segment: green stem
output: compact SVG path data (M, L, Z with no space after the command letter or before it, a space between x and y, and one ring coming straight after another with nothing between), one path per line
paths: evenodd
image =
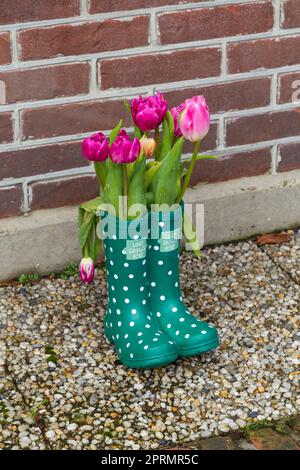
M127 168L126 164L122 164L123 185L123 199L124 203L123 212L123 217L126 221L127 217L127 213L128 191L128 177Z
M187 188L188 188L193 171L198 153L200 147L201 141L197 141L195 144L194 150L190 163L187 173L185 177L184 182L179 195L176 201L178 204L181 201L184 195Z
M159 140L160 136L159 131L159 127L158 127L156 128L155 129L155 139L156 145L155 160L158 160L159 154Z

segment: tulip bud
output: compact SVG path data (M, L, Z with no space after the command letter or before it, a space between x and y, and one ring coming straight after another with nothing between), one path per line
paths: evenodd
M182 134L180 129L179 122L180 115L183 111L185 106L184 104L180 104L179 106L171 108L170 111L173 118L174 124L174 133L175 137L181 137Z
M162 123L164 119L168 109L168 105L167 101L163 98L162 94L158 92L156 95L144 98L140 97L131 101L131 111L133 120L136 126L137 126L144 132L152 130L158 127Z
M94 275L94 264L92 258L88 257L86 258L82 258L79 268L80 276L83 283L89 284L93 281Z
M142 152L148 157L152 157L155 151L156 147L156 143L154 139L152 138L148 138L144 135L140 140L141 148Z
M93 134L91 137L84 139L82 146L82 152L85 159L92 161L99 162L106 160L108 156L109 150L109 146L107 138L101 132Z
M210 124L210 116L209 109L203 96L196 96L191 99L187 99L184 104L185 107L181 115L180 120L180 129L184 137L188 140L192 142L196 142L201 140L205 137L209 130Z
M139 140L135 137L132 142L125 130L121 130L115 140L112 144L110 148L110 156L111 160L115 163L123 164L130 163L134 162L138 157L140 153L141 147Z

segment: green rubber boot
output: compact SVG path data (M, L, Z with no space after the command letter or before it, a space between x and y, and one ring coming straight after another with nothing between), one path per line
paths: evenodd
M104 241L104 247L106 259L108 295L108 303L105 318L105 334L107 338L115 347L120 360L124 365L133 368L152 368L167 365L178 358L178 349L174 341L162 332L150 310L149 293L147 283L147 260L148 214L137 221L128 221L117 219L111 215L106 215L102 220L102 231L107 237ZM132 230L134 223L137 227L138 233ZM109 229L105 231L105 225Z
M179 255L182 221L182 207L178 206L177 210L170 212L151 212L149 216L151 220L151 236L148 240L148 250L150 294L150 301L152 311L159 323L161 330L169 336L176 343L179 348L179 356L183 357L195 355L206 352L217 347L219 342L216 328L212 325L206 323L195 318L187 309L183 301L180 288L179 273Z

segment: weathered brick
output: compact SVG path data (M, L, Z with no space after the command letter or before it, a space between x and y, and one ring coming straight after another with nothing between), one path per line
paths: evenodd
M295 102L300 101L300 73L286 73L279 75L278 86L279 94L278 98L278 102L281 103Z
M199 449L202 450L236 450L239 448L238 447L231 437L227 436L225 437L216 437L203 440L202 439L199 443Z
M116 12L121 11L132 10L142 8L151 8L169 5L180 5L188 3L196 3L206 0L112 0L90 0L89 5L89 12L93 14L94 13Z
M5 24L23 22L27 22L41 20L58 18L71 17L80 14L80 0L67 0L69 1L61 0L12 0L1 0L0 19L0 24Z
M270 101L270 77L262 77L251 79L231 82L193 88L185 88L164 93L165 98L167 99L170 107L175 106L183 102L190 97L200 95L204 95L208 104L211 113L217 113L237 110L254 108L268 105Z
M300 143L296 143L294 144L287 144L281 145L280 144L279 149L281 160L279 163L278 167L278 171L281 172L289 171L293 170L300 169Z
M129 20L108 20L100 22L89 22L71 25L62 25L24 30L19 33L19 40L22 60L50 58L60 55L67 56L94 53L117 50L146 45L149 44L149 16L140 16L134 17Z
M216 182L220 182L245 177L259 176L260 175L265 174L271 169L271 148L266 148L262 149L223 156L218 160L201 160L197 162L195 168L191 181L191 185L194 186L200 183L205 182L211 183Z
M14 178L18 178L64 170L72 168L83 167L90 163L82 157L81 146L81 142L72 142L68 143L50 145L18 150L1 152L0 155L0 179Z
M122 100L109 100L105 101L97 101L69 104L58 106L51 106L39 108L23 110L21 114L22 124L22 139L44 138L65 135L69 135L100 130L107 130L113 128L119 119L124 118L124 125L129 125L129 117Z
M77 205L83 202L98 196L99 194L99 187L97 178L92 176L80 176L82 177L77 177L53 181L46 181L32 184L32 198L31 209L33 210L49 208L54 208L72 205Z
M237 145L248 144L263 141L270 141L286 137L296 136L300 134L300 109L296 109L294 110L277 112L231 119L227 120L227 146Z
M12 114L8 112L0 112L0 143L11 142L13 139L13 125Z
M273 25L273 11L272 2L266 1L264 2L222 6L211 8L205 8L189 10L185 10L173 13L163 13L158 16L159 33L160 43L166 44L202 40L221 37L250 34L258 33L270 30Z
M298 446L295 443L290 437L286 435L280 434L271 429L260 429L251 432L249 438L253 445L259 450L299 450Z
M5 65L10 63L11 61L11 52L10 37L10 33L8 32L2 32L4 33L0 33L0 65Z
M79 63L75 64L67 64L42 68L17 70L0 73L0 80L4 82L6 87L6 103L13 103L21 101L48 99L59 97L88 93L89 89L89 76L90 68L88 63Z
M300 36L294 37L271 39L262 39L228 44L228 67L230 73L234 73L245 72L262 68L272 68L293 65L300 63Z
M135 56L122 59L104 60L100 62L101 78L101 85L102 89L138 86L156 83L160 83L202 78L220 75L221 69L221 52L219 47L212 47L210 48L204 48L178 51L170 53L164 53ZM122 73L118 72L122 69Z
M300 26L300 4L299 0L284 0L282 8L283 8L283 17L281 26L284 28L295 28Z
M7 188L0 188L0 218L3 218L13 216L21 215L22 190L20 186L14 186Z

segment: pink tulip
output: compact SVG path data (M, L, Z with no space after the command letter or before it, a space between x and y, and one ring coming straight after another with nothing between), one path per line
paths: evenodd
M89 284L93 281L94 275L94 264L92 258L88 257L86 258L82 258L79 268L80 276L83 283Z
M181 137L182 134L180 128L179 123L179 119L180 115L183 111L185 107L185 104L183 103L176 107L171 108L170 111L174 121L174 133L175 137Z
M144 98L140 96L141 97L131 100L131 111L134 123L144 132L152 130L158 127L162 122L167 112L168 108L167 101L163 97L161 93L157 92L156 95Z
M187 99L184 104L185 108L181 115L180 122L180 129L184 137L189 141L194 142L201 141L207 134L209 130L210 124L210 116L209 109L203 96L196 96L191 99Z
M125 130L121 130L113 143L110 148L110 156L111 160L115 163L123 164L130 163L134 162L138 157L141 150L141 146L139 140L135 137L132 142Z
M92 135L91 137L85 138L82 144L82 152L85 159L92 161L100 162L106 160L108 156L109 150L109 146L107 138L105 137L103 133L99 132Z

